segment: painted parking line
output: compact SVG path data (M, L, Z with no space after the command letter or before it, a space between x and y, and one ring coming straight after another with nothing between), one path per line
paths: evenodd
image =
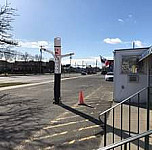
M97 137L93 135L94 136L90 136L83 138L82 138L78 140L79 142L82 141L89 140Z
M86 130L96 128L100 127L100 125L94 125L92 126L85 127L83 128L79 128L78 131Z
M33 137L32 137L29 139L26 140L22 143L23 144L18 146L14 149L21 150L24 148L24 144L32 142L37 140L41 140L54 137L57 136L64 135L68 133L68 131L64 131L64 132L57 133L50 135L43 136L39 137L38 136L37 138L38 134ZM87 140L97 137L95 136L91 136L83 138L82 138L78 140L73 140L68 142L62 143L65 144L72 144L77 141L79 141L77 142ZM99 127L99 125L92 125L94 126L90 126L83 128L79 128L78 130L74 130L74 132L85 130L91 129L94 128ZM63 126L68 125L74 124L75 123L88 121L87 118L86 120L76 121L78 122L73 122L65 124L58 125L54 126L52 126L52 128L55 127ZM50 129L50 127L46 127L48 128L45 128L45 130L48 129ZM49 147L47 148L51 148L53 147ZM41 133L40 136L42 133L41 131Z
M42 150L50 150L54 148L54 146L49 147L51 146L47 147L46 147ZM38 150L40 150L39 148Z
M96 136L92 135L94 136L90 136L82 138L76 140L72 140L67 142L65 142L61 145L69 145L74 144L74 143L88 140L96 138Z
M36 132L37 133L32 136L33 137L41 136L43 132L43 130L44 130L55 127L56 126L52 126L48 127L45 127L40 130ZM17 146L13 149L18 150L22 150L23 148L21 147L24 147L25 141L26 140L23 140L20 145ZM84 98L87 99L90 97L102 88L103 87L101 84L101 86L91 93ZM58 117L53 120L54 121L55 121L59 118L62 118L71 112L66 112L64 113L60 114L62 115L56 116ZM77 103L72 106L74 107L78 105L78 104ZM71 122L71 125L76 123L77 122L73 122L72 124ZM84 121L90 121L88 119ZM28 138L31 139L31 138L32 137ZM51 120L50 123L52 122ZM64 125L63 123L62 125ZM58 126L59 128L59 125Z
M55 120L58 121L68 119L79 117L79 115L73 115L75 116L70 116L66 117L58 118Z
M61 127L74 124L84 122L88 122L90 120L86 119L84 120L78 121L68 122L70 123L65 123L57 125L44 127L43 130L51 129L54 128Z
M84 122L88 122L90 120L86 119L85 120L77 121L73 122L75 121L67 123L65 123L52 126L54 125L52 125L45 127L39 131L36 132L33 136L29 138L29 140L36 137L39 137L43 134L44 130L52 129L55 128L62 127L75 124ZM25 139L22 143L23 145L25 143ZM56 123L57 121L56 120L52 121Z
M26 140L25 143L27 143L37 140L41 140L54 137L57 136L64 135L68 133L69 132L65 131L64 132L52 134L53 135L48 135L39 137L35 137L29 140Z
M65 131L63 132L57 133L50 135L43 136L30 138L30 139L25 140L25 143L29 143L34 141L37 140L41 140L54 137L67 134L68 132L69 131ZM86 130L96 128L101 126L99 125L92 125L94 126L83 127L85 128L80 128L76 130L72 131L75 132Z

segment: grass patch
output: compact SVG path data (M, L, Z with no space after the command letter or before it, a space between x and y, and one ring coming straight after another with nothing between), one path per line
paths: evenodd
M28 84L28 83L17 82L13 82L11 83L0 83L0 87L4 87L13 86L19 85Z

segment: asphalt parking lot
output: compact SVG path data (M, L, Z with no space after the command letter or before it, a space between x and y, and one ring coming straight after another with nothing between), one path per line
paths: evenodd
M99 74L95 75L79 76L72 78L68 77L62 81L61 90L61 94L62 104L58 105L53 105L53 82L50 82L50 75L47 80L45 77L45 83L36 85L33 85L25 87L6 90L0 92L1 98L0 105L1 109L0 114L1 112L0 128L1 132L0 139L0 149L4 150L11 149L23 149L27 150L48 149L57 149L79 150L86 149L90 150L98 148L100 144L103 132L102 123L98 119L99 113L105 110L111 106L112 102L113 86L113 82L108 82L104 80L103 76ZM78 96L80 91L83 91L84 95L85 105L78 105L79 100ZM40 80L41 82L44 80Z

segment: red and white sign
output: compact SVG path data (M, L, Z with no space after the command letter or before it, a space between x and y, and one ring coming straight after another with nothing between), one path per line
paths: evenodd
M60 74L61 72L61 39L62 38L58 37L54 39L54 44L55 58L55 72L56 74Z
M55 47L55 54L56 56L60 56L61 54L61 48L59 47Z

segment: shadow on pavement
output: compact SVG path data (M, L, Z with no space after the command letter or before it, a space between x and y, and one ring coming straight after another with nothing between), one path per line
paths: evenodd
M85 106L90 108L94 108L94 107L90 105L83 103L85 104L77 104L80 105Z
M42 119L38 116L42 113L43 108L40 106L36 105L36 100L34 99L26 99L24 98L14 97L8 94L4 94L0 93L0 150L4 150L13 149L15 146L28 137L32 134L32 132L39 130L41 127L42 129L43 124L39 124L39 120Z
M84 113L73 108L62 103L58 105L65 109L71 111L71 112L84 118L87 119L97 125L101 125L102 126L103 125L101 121L95 118ZM84 106L85 106L85 105L84 104ZM87 105L87 107L88 107L88 106Z

